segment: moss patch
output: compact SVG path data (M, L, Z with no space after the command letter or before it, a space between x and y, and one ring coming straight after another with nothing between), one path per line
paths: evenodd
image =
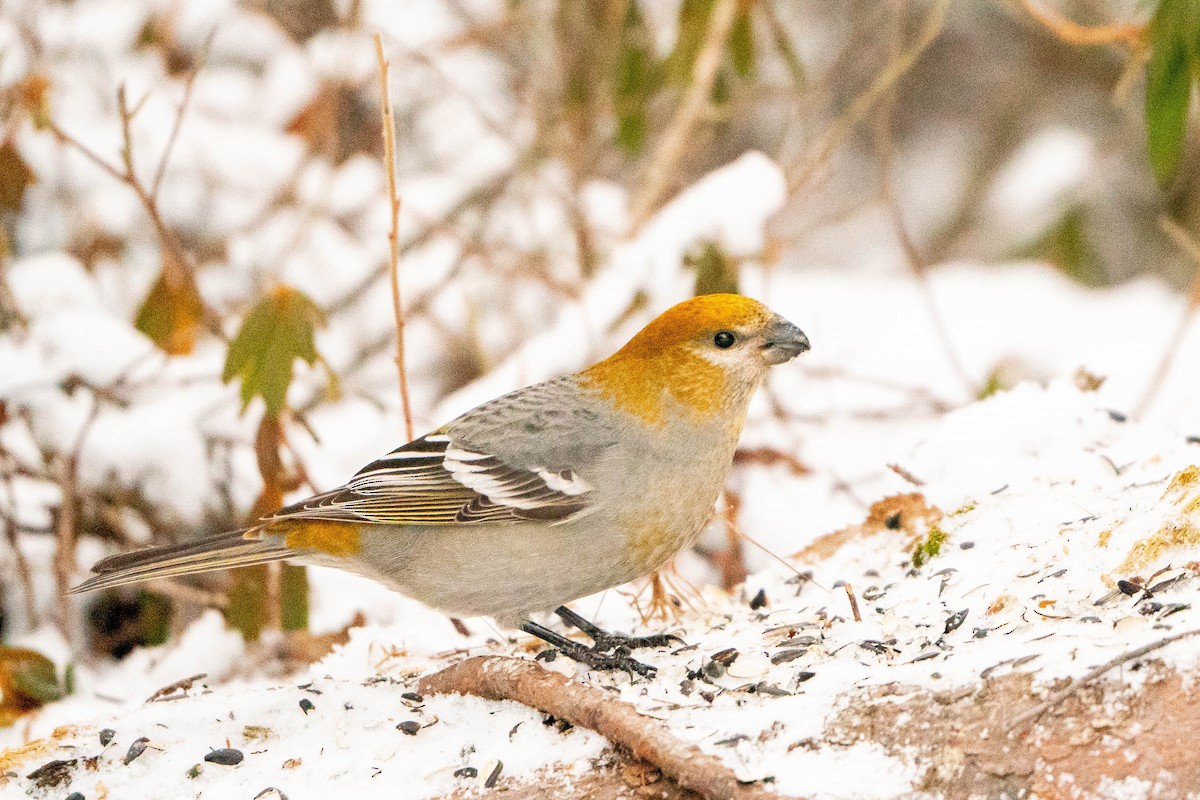
M924 540L919 543L915 549L912 558L913 566L919 568L923 566L932 558L938 555L941 547L948 539L948 535L937 525L932 525Z

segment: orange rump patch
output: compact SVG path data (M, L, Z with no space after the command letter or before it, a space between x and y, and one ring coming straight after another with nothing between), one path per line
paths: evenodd
M336 557L346 557L358 554L361 550L360 534L357 526L351 523L324 521L289 520L277 526L272 526L273 532L284 534L286 546L290 549L307 550L314 550Z

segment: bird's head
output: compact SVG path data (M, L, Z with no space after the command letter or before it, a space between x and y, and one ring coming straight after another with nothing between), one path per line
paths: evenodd
M796 326L754 299L732 294L711 294L693 298L668 309L644 328L614 355L584 372L609 392L628 398L622 404L647 417L661 414L661 396L665 390L686 406L703 413L735 403L742 406L770 366L785 363L810 348L807 336Z

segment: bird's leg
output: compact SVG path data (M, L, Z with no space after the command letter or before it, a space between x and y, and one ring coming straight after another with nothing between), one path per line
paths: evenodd
M633 637L608 632L564 606L560 606L553 612L566 623L577 628L590 637L594 643L593 649L600 652L618 651L622 648L629 651L641 648L671 646L676 644L683 645L684 641L670 634L659 634L641 637Z
M653 677L656 671L655 667L641 663L631 658L627 649L617 651L610 653L601 651L570 639L529 620L523 620L520 629L552 645L565 656L573 660L599 670L619 670L637 673L647 677Z

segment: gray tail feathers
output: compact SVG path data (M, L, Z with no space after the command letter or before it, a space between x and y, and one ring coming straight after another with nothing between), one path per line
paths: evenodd
M114 587L148 580L180 576L214 570L279 561L297 555L274 537L267 539L246 538L247 531L235 531L194 539L185 543L153 547L105 558L92 567L96 575L69 591L73 594Z

